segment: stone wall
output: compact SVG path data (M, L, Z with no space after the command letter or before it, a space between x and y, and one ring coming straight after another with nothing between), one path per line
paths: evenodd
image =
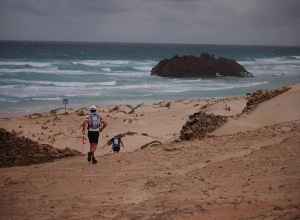
M218 128L227 121L228 117L226 116L215 115L211 114L207 114L203 112L199 111L200 112L194 113L195 114L189 116L189 121L188 119L180 132L180 138L181 140L202 139L206 134L211 132L217 129Z
M24 137L19 137L13 132L11 133L0 127L0 167L24 166L27 165L51 162L58 159L80 155L82 154L76 150L71 150L70 148L60 149L55 148L49 145L40 144L29 139Z
M189 121L188 119L180 132L180 140L184 140L201 139L205 137L205 135L215 130L225 123L228 119L228 116L223 116L208 114L200 111L189 116ZM284 87L279 89L273 90L258 90L252 94L248 94L247 100L248 99L246 106L243 110L241 114L236 115L231 117L236 119L243 114L247 114L254 110L259 104L271 99L291 89L290 87Z
M274 90L259 90L251 94L246 94L248 95L247 100L248 98L248 102L246 103L246 107L243 109L242 114L245 113L249 113L253 111L259 104L269 100L291 89L291 87L284 87Z

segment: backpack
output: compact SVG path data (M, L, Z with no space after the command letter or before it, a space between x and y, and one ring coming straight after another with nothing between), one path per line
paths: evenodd
M100 127L101 122L100 119L100 115L95 113L93 113L89 115L88 124L88 128L96 129Z
M118 137L114 137L113 140L113 147L120 147L120 138Z

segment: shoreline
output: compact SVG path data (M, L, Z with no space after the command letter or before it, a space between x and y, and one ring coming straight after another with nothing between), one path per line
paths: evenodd
M185 101L183 100L190 101L204 100L217 99L228 99L238 97L245 97L246 95L245 93L244 95L230 96L223 97L223 96L214 97L210 97L206 98L207 97L199 98L192 98L172 99L150 100L133 100L126 102L125 101L121 103L118 101L106 101L100 102L100 103L96 101L94 102L89 102L85 104L74 104L75 107L68 107L68 104L66 108L72 112L78 111L81 109L88 108L92 105L96 105L97 107L104 108L108 108L116 106L136 106L144 104L147 105L154 105L158 103L167 102L172 102ZM10 111L0 112L0 118L6 118L21 117L35 114L39 114L46 115L55 110L61 110L60 112L64 111L65 108L63 104L60 105L62 106L56 105L52 107L46 107L42 108L39 110L32 110L32 109L24 111L12 112Z

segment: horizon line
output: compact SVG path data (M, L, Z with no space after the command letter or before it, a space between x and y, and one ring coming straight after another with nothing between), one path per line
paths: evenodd
M122 42L114 41L79 41L59 40L0 40L0 42L33 42L52 43L95 43L122 44L153 44L180 45L216 45L235 46L254 46L261 47L259 46L274 47L300 47L300 45L283 45L265 44L238 44L222 43L224 44L218 43L173 43L159 42L161 43L153 42L134 42L126 41Z

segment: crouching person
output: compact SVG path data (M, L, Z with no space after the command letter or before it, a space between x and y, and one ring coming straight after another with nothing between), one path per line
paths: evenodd
M124 145L122 141L120 136L116 133L115 133L113 138L111 139L113 152L115 153L119 153L121 145L122 145L123 148L124 146Z

